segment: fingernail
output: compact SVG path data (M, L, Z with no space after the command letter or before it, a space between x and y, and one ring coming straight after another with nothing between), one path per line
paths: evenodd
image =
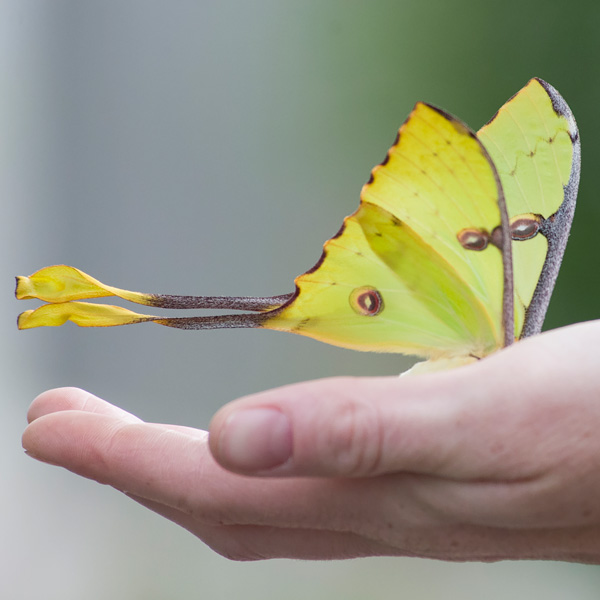
M53 463L45 459L38 456L34 453L30 451L25 449L24 452L28 457L32 458L37 461L47 464L57 466Z
M278 410L263 408L242 410L231 415L227 420L219 438L218 445L219 456L224 462L241 470L256 471L271 469L282 464L288 460L292 453L292 432L290 424L286 416Z

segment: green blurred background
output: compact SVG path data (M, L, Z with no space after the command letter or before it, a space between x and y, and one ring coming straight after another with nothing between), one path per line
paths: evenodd
M2 349L4 393L0 423L0 460L2 466L0 596L13 599L288 598L487 598L598 598L599 568L553 563L448 564L416 559L374 559L314 564L283 560L252 564L229 563L184 531L145 510L113 490L26 458L19 447L28 403L43 389L64 385L81 386L150 421L179 423L204 428L218 407L241 395L291 382L338 374L395 374L408 365L401 357L350 352L296 336L256 331L185 332L149 326L94 331L68 327L17 332L13 320L26 306L13 300L11 278L53 263L70 263L113 285L144 291L197 294L271 295L293 290L293 278L316 262L323 242L338 230L343 217L356 209L360 189L393 140L396 131L417 99L436 103L477 129L533 75L548 80L564 95L577 118L582 137L583 169L579 200L572 235L545 326L552 328L598 316L597 225L600 211L593 182L600 156L598 108L600 97L600 6L597 2L529 1L303 1L5 0L0 1L0 192L2 200Z

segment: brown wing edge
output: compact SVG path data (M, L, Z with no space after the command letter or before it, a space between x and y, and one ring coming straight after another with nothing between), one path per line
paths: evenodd
M567 243L574 214L580 176L581 158L581 149L579 133L575 119L572 112L566 102L554 87L541 79L535 78L543 87L550 98L555 112L567 120L569 127L569 134L573 144L573 155L570 176L567 184L564 188L564 199L557 212L544 222L540 232L548 239L548 252L530 304L526 311L524 324L520 338L524 338L540 333L550 301L562 261Z

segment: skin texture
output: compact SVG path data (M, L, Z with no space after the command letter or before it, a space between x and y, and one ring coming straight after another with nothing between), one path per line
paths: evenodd
M520 342L480 362L451 371L405 378L335 378L292 385L239 399L220 409L211 423L210 434L186 427L150 424L82 390L68 388L46 391L32 403L22 444L31 456L111 486L192 532L220 554L239 561L281 557L324 559L380 555L432 557L447 560L549 559L600 563L600 375L596 350L600 344L600 320L557 330Z

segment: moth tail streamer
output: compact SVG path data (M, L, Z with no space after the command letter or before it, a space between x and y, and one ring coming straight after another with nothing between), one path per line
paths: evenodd
M56 265L41 269L29 277L17 277L15 296L19 299L37 299L48 303L36 309L23 312L18 317L18 329L26 329L44 326L59 326L69 321L83 327L105 327L148 322L181 329L204 329L260 327L272 311L279 308L292 298L293 294L268 297L185 296L139 293L106 285L76 268L65 265ZM194 317L170 318L138 313L119 306L80 301L113 296L147 306L170 309L216 309L252 311L257 314L240 314Z

